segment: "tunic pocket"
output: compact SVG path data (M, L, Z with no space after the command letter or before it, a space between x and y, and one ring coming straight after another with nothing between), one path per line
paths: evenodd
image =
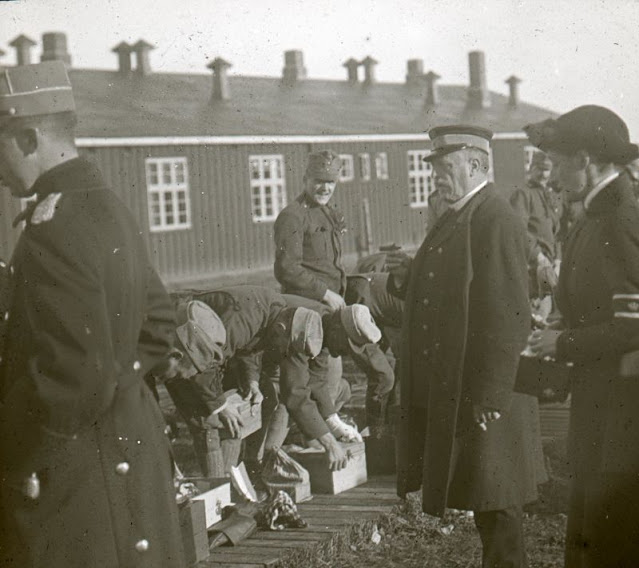
M330 237L330 233L326 228L322 226L307 234L307 238L305 240L305 248L304 253L305 259L326 259L328 255L328 240Z

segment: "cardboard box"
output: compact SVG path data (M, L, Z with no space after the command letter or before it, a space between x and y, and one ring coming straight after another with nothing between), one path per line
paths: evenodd
M179 520L180 528L186 559L189 565L193 564L202 560L209 556L209 544L205 513L205 505L203 501L187 501L179 506Z
M262 411L261 404L256 406L254 410L255 414L251 416L251 405L249 400L244 400L236 390L226 391L225 396L228 404L232 404L237 406L243 425L241 435L242 440L262 428ZM221 439L226 439L232 437L226 428L221 428L219 432Z
M329 468L329 464L326 452L322 449L309 448L290 454L292 458L299 462L309 472L312 492L315 493L336 494L365 483L367 479L366 452L364 443L341 444L350 457L346 467L342 470L333 472Z
M206 528L208 529L214 524L222 520L222 509L231 503L231 484L229 480L225 478L221 479L215 478L193 478L191 481L195 484L202 493L201 494L191 498L191 502L201 502L204 504Z

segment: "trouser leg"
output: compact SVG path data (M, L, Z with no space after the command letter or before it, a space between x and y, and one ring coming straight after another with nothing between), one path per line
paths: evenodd
M475 523L481 539L483 548L482 557L482 568L525 568L527 564L525 552L523 533L523 515L521 506L514 506L502 510L474 512Z

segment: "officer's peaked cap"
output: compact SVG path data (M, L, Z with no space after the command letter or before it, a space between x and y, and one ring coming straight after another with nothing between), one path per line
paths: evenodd
M474 126L464 125L452 125L435 127L429 130L428 134L432 142L433 150L422 159L427 162L453 152L469 148L475 148L490 154L490 144L493 134L490 130Z
M316 152L309 154L305 176L308 179L333 182L338 181L341 168L341 160L338 154L330 150L323 150L325 151Z

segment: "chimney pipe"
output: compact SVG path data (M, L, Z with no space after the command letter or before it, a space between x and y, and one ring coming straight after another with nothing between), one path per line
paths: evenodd
M436 81L441 77L431 70L424 77L426 84L426 106L433 106L439 104L439 94L438 87Z
M420 83L424 76L423 71L423 60L419 59L411 59L407 61L407 65L406 84L411 85L415 85Z
M114 47L111 51L117 54L118 58L118 71L125 74L131 72L131 56L132 48L127 42L121 41L118 45Z
M490 106L490 98L486 84L486 72L485 57L482 51L469 52L469 61L470 83L468 91L468 105L470 108L479 109Z
M373 84L375 81L374 67L378 62L370 56L368 56L362 60L361 64L364 68L364 84L367 85Z
M43 51L41 57L41 61L49 61L60 60L64 62L67 66L71 66L71 57L67 49L67 38L66 34L59 32L50 32L42 34L42 39Z
M8 44L16 49L16 64L19 66L31 64L31 48L37 44L34 41L24 35L20 35Z
M218 57L206 66L214 72L213 81L213 90L212 99L217 100L228 100L230 97L230 91L227 71L232 65L223 59Z
M513 108L517 108L519 101L519 88L518 86L521 81L522 80L514 75L512 75L504 82L509 85L509 106Z
M306 78L307 72L303 62L303 53L299 50L289 50L284 53L285 65L283 69L283 81L285 85L290 86L294 85L297 82Z
M358 73L359 63L356 59L350 58L342 65L347 68L348 78L348 82L352 84L358 83L359 79Z
M141 38L138 42L131 46L132 50L135 52L137 61L136 70L137 74L146 75L151 73L151 69L149 53L155 47Z

